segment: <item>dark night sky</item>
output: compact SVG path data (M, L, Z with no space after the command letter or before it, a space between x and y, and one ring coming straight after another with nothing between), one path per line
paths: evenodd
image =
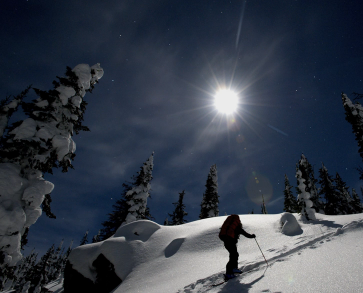
M186 189L185 202L189 222L198 219L200 204L210 166L217 163L219 179L220 214L260 212L261 192L266 196L268 213L281 213L283 205L284 174L288 175L291 184L296 187L295 166L302 152L315 167L316 177L322 161L334 177L337 171L350 187L361 188L356 169L361 163L351 127L345 119L340 93L363 92L362 79L363 19L361 1L263 0L247 1L243 11L243 1L205 1L125 0L121 1L67 0L39 1L13 0L0 3L1 66L0 93L2 98L9 94L16 95L28 85L45 90L50 89L56 76L64 74L66 66L101 63L105 73L92 94L87 94L85 98L89 104L85 116L85 124L92 130L74 137L77 147L74 169L64 175L59 171L44 177L55 184L52 207L57 219L49 219L44 215L30 229L28 249L35 248L41 252L64 239L67 246L73 238L77 246L86 229L92 235L96 234L112 205L120 196L122 185L136 173L151 153L155 152L151 199L147 202L157 223L162 224L181 191ZM218 88L225 84L239 93L240 101L238 113L229 117L219 114L213 106L213 96Z

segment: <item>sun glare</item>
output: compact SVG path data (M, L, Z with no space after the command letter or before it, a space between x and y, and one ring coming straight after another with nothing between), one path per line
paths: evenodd
M238 97L236 93L230 90L224 89L218 91L215 96L215 106L218 111L224 114L228 115L233 113L237 110L238 104Z

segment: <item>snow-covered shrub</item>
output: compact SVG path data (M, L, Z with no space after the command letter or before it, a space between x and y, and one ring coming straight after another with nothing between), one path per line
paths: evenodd
M281 233L282 233L288 236L295 236L300 234L303 232L301 228L294 215L290 213L286 212L281 215L280 223L281 227Z

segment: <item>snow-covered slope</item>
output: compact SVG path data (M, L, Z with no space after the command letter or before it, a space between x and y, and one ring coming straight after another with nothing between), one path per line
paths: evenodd
M94 280L94 271L91 264L101 252L114 264L116 273L124 282L114 290L115 293L132 292L233 292L363 292L363 286L360 281L363 270L363 246L361 241L363 234L363 214L340 216L329 216L317 214L317 221L303 223L295 213L296 222L290 217L283 214L276 215L240 215L241 220L246 231L257 235L257 240L269 264L268 268L254 239L241 238L237 246L240 254L239 265L246 273L218 287L211 287L211 285L222 280L228 255L218 237L219 229L226 217L219 217L201 220L179 226L161 226L149 221L137 221L119 228L115 236L103 242L83 246L74 250L69 257L73 267L89 279ZM281 217L286 223L283 231L289 231L284 235L281 231Z

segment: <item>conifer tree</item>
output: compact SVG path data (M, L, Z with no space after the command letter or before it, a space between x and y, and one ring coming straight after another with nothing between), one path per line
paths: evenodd
M101 241L105 240L115 234L116 230L120 227L122 223L124 223L128 214L128 211L130 207L127 203L126 197L126 193L130 190L131 190L132 186L133 185L125 183L121 186L123 186L123 190L121 198L116 201L116 203L111 207L113 207L113 211L112 212L108 214L108 220L107 220L103 222L102 223L103 228L100 230L100 234L99 239Z
M73 240L72 240L69 247L68 248L65 254L65 257L68 258L72 250L73 242Z
M39 262L36 264L35 268L30 280L32 284L31 288L34 288L32 292L40 292L43 286L49 282L50 269L53 264L55 250L54 243L41 258Z
M22 259L19 265L18 264L16 269L17 273L17 278L14 285L14 289L18 292L24 292L29 288L31 284L31 280L32 280L35 274L34 273L38 255L33 249L31 253L26 257Z
M352 200L351 205L354 212L355 213L363 213L363 207L359 197L356 191L352 187Z
M334 180L336 189L337 191L336 196L337 194L336 205L337 213L341 215L348 214L353 214L354 212L353 208L352 207L352 199L348 191L349 187L347 187L345 182L342 179L338 173L336 173L336 176Z
M333 183L334 181L331 176L330 176L326 167L325 167L323 163L322 166L319 170L319 183L321 188L319 192L319 195L323 196L325 199L325 214L330 215L336 215L340 212L337 208L337 192L335 187Z
M153 153L143 165L138 173L138 176L135 178L135 182L133 188L127 192L125 196L127 203L130 207L124 223L129 223L141 219L151 219L152 217L147 206L147 199L150 195L150 190L151 188L150 183L153 178L152 176L153 166L154 153Z
M80 242L80 246L87 244L89 242L88 239L88 235L89 231L86 231Z
M14 272L15 268L6 264L5 264L1 267L0 268L0 288L1 292L4 291L10 290L13 284L15 277Z
M189 214L185 212L185 206L183 202L184 194L185 196L185 192L184 190L180 193L179 194L179 200L172 204L176 207L175 208L172 214L169 214L170 218L171 216L171 221L170 225L179 225L183 224L187 222L187 220L185 220L185 216Z
M29 91L31 88L31 86L28 86L27 88L18 95L16 96L9 96L5 98L6 99L0 101L0 147L2 148L5 140L3 136L5 132L8 132L9 128L8 122L13 113L17 111L18 107L22 104L23 100L27 95Z
M298 202L300 208L301 206L301 215L305 217L307 221L308 220L316 220L315 211L312 207L313 207L313 203L310 199L310 192L306 191L308 190L309 178L307 171L306 165L307 165L305 156L303 154L297 165L296 176L297 180Z
M63 239L56 250L53 244L50 250L49 248L43 257L37 262L37 254L33 250L28 256L23 258L16 266L12 267L13 271L12 279L13 283L9 289L14 289L14 292L42 292L44 285L61 277L65 267L66 261L71 250L72 242L66 253L64 253L63 244Z
M290 185L289 180L286 174L285 175L285 180L284 199L284 209L283 209L285 212L294 213L300 212L300 210L298 210L297 201L291 190L292 186Z
M265 203L263 194L262 193L262 197L261 212L263 214L268 214L267 209Z
M50 217L54 217L50 209L50 194L55 185L43 179L44 173L52 173L52 169L60 167L64 173L73 167L71 163L75 156L75 144L71 136L89 128L82 125L84 112L87 104L83 99L86 92L91 91L94 85L103 76L103 69L97 64L91 67L81 63L72 70L68 67L65 77L58 77L58 81L53 82L55 89L48 91L33 89L38 98L29 103L24 102L23 98L29 89L25 90L21 95L8 102L0 103L0 132L3 136L0 140L0 168L1 178L10 178L14 186L5 191L8 199L0 202L0 212L3 224L0 234L0 243L6 243L5 247L0 245L0 260L7 262L11 265L15 265L22 257L20 250L22 236L33 223L40 217L43 208L44 213ZM9 118L12 113L20 105L22 106L26 119L16 122L9 126Z
M153 161L153 153L143 165L138 173L138 175L133 177L133 183L123 183L123 191L121 197L113 206L113 211L108 214L108 220L101 223L103 227L100 231L100 242L114 235L116 231L122 224L131 222L132 219L152 219L152 217L147 206L147 198L150 194L150 183L152 179Z
M50 281L57 280L60 276L62 272L63 268L63 255L62 255L64 250L63 247L63 240L62 240L55 252L52 258L52 262L50 266L49 275L49 279Z
M363 109L362 105L358 102L354 105L351 100L348 98L346 94L342 93L341 95L343 104L345 111L345 115L346 115L345 119L351 124L353 133L355 134L355 138L358 144L359 149L358 151L363 161Z
M72 240L67 250L61 257L61 263L62 265L61 272L63 275L65 267L69 256L72 250L73 242L73 240Z
M100 238L101 230L99 230L97 235L94 235L92 239L92 243L95 243L100 242Z
M305 177L306 183L306 191L310 193L310 199L313 203L313 207L317 213L324 213L324 204L320 196L317 188L316 185L318 182L314 175L314 171L313 167L310 163L306 158L304 155L305 160L304 165L305 163L306 179Z
M210 167L210 169L206 183L205 188L206 186L206 190L203 195L203 199L201 203L201 211L199 217L201 219L220 216L219 215L219 205L218 184L217 167L215 164Z

